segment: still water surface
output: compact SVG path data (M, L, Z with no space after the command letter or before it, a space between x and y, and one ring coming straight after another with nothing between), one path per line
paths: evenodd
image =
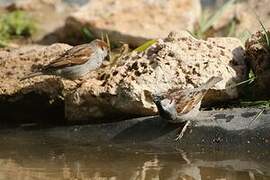
M269 157L264 157L262 152L243 155L243 152L232 152L232 154L218 150L211 152L207 150L201 150L190 152L177 149L163 149L157 145L153 146L148 146L138 147L136 145L102 144L83 142L69 141L73 138L67 136L59 138L55 135L38 130L26 131L13 129L9 130L0 130L0 179L6 180L13 179L99 179L121 179L125 180L132 179L137 179L141 180L148 179L159 179L212 180L270 180L270 168Z

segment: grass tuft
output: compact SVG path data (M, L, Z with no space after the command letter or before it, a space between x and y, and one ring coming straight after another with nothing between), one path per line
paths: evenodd
M22 11L14 11L0 16L0 46L7 46L10 39L14 38L23 37L29 37L33 35L33 34L36 30L36 25L34 21L26 12Z
M91 41L95 39L95 37L89 28L85 27L83 27L82 30L81 29L84 39L86 39L87 41Z
M260 25L262 29L264 36L263 40L262 41L263 43L267 45L268 48L270 48L270 32L268 31L267 30L264 24L258 15L255 11L252 12L255 14L256 18Z
M203 11L203 12L197 26L192 33L194 37L201 39L203 39L207 38L207 37L210 32L209 32L214 24L220 19L226 9L230 8L236 1L237 0L230 0L225 3L213 14L209 14L209 12L207 11ZM234 34L235 28L235 22L232 22L230 25L229 34Z
M241 101L240 104L241 106L246 107L252 107L265 108L269 108L270 106L270 101L268 100L260 100L258 101Z
M141 52L145 51L146 49L158 41L155 40L150 40L146 42L140 46L135 49L134 50L134 51Z
M266 29L263 23L259 18L258 20L262 28L264 36L264 41L266 44L269 49L270 47L270 32L266 30Z

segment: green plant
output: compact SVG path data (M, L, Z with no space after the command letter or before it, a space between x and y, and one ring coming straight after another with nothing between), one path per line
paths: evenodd
M199 20L198 25L194 30L192 33L193 36L197 38L204 39L207 37L209 32L212 27L221 17L226 9L227 9L237 1L235 0L230 0L225 3L224 3L222 7L219 8L216 12L212 14L207 11L203 11L203 12L200 19ZM229 31L230 34L235 33L231 31L234 30L235 32L235 24L230 24L231 28Z
M91 41L95 39L95 37L89 28L85 27L83 27L82 30L83 37L88 41Z
M228 27L227 31L227 35L228 37L237 35L235 34L236 30L236 21L231 21Z
M255 81L256 77L253 72L254 71L250 70L249 74L248 77L249 75L248 79L240 82L231 86L225 87L228 89L237 87L241 85L246 84L250 85L251 84Z
M134 50L134 51L141 52L145 51L146 49L155 43L156 43L156 40L150 40L146 42L135 49Z
M269 108L270 106L270 101L268 100L261 100L259 101L241 101L240 104L241 106L246 107L250 107L265 108Z
M36 26L33 20L26 12L22 11L15 11L13 12L7 13L0 16L0 45L2 46L6 46L11 38L18 37L28 37L32 35L36 30Z
M270 32L266 30L266 29L263 23L257 15L258 22L260 23L260 24L263 31L264 37L263 42L268 46L266 47L270 48Z
M246 30L243 31L236 36L236 37L240 39L243 44L245 44L246 40L252 36L250 35L252 35L250 31Z
M261 41L265 44L266 44L269 49L270 47L270 32L268 31L267 30L264 25L264 24L258 15L254 10L253 12L256 17L256 18L260 25L262 29L264 36L262 40Z

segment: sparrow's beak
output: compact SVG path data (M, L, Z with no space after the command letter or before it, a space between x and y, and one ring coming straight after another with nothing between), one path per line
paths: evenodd
M109 52L108 54L105 58L104 60L109 61L110 61L111 56L110 56Z

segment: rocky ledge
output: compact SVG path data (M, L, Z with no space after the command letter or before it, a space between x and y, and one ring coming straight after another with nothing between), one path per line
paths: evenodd
M130 117L154 115L157 111L152 101L151 94L163 92L167 91L169 88L180 87L184 89L197 87L208 80L211 76L220 76L224 79L210 90L203 102L208 104L233 99L238 97L239 93L236 88L228 88L241 81L245 80L247 76L247 69L245 61L245 52L239 40L234 38L212 38L205 41L196 39L185 32L179 33L170 33L168 37L164 39L160 39L146 50L142 52L133 51L123 55L118 59L116 65L108 64L96 71L90 73L84 77L84 82L78 89L75 82L52 76L43 76L21 81L20 78L42 65L46 64L71 47L65 44L56 44L49 46L31 46L18 49L1 50L0 55L0 84L0 104L5 107L6 104L13 104L19 101L24 102L29 98L29 94L34 95L30 98L36 99L29 103L35 109L42 106L43 101L39 101L41 96L45 97L48 105L53 104L60 101L66 118L70 121L92 121L122 119ZM40 110L38 118L47 113ZM25 105L19 104L19 109L25 108Z

